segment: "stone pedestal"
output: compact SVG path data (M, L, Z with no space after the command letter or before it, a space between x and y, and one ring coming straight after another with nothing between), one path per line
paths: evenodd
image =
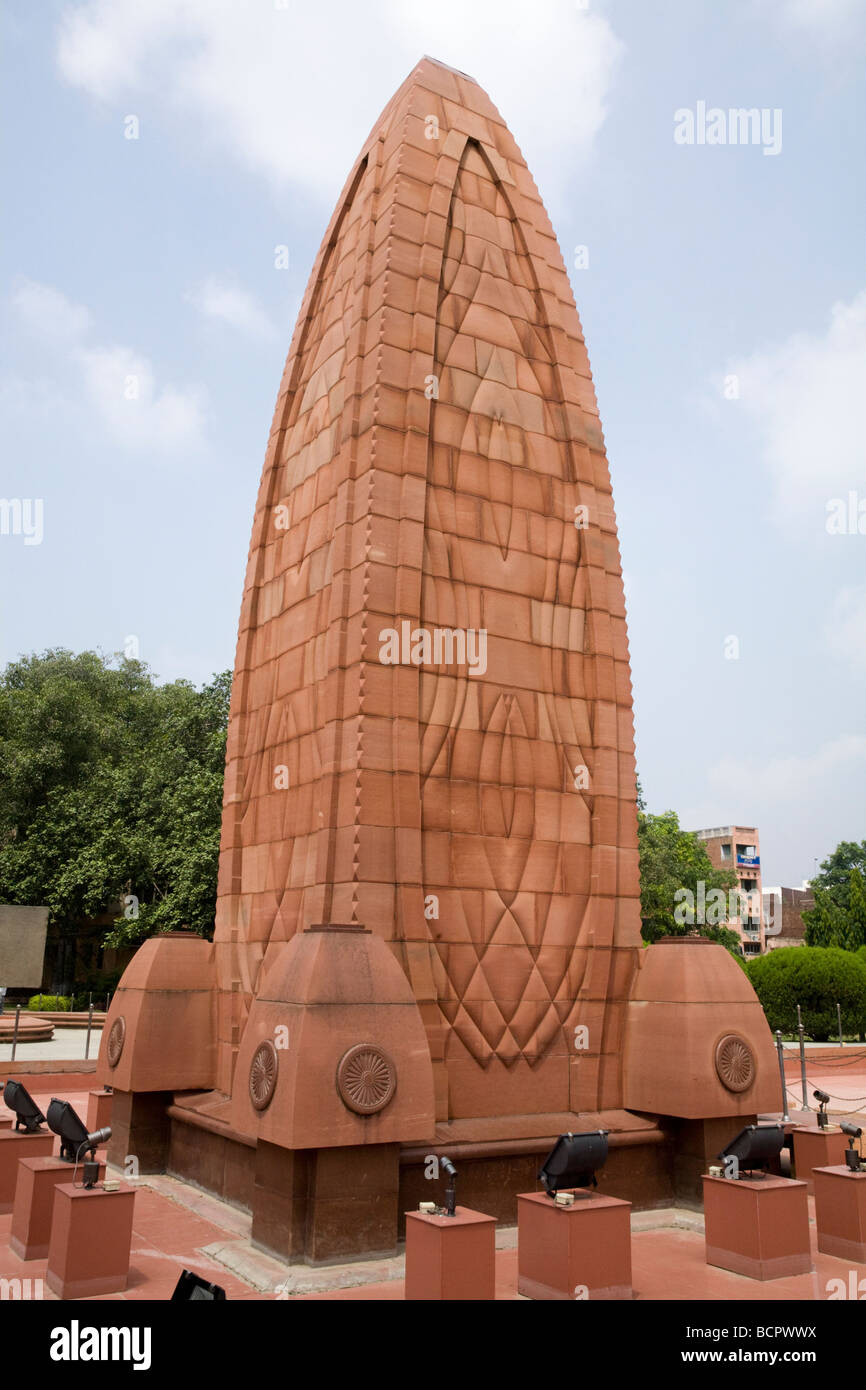
M759 1280L767 1280L810 1272L812 1267L806 1182L770 1176L750 1179L726 1179L705 1175L703 1179L706 1253L706 1263Z
M137 1158L139 1175L165 1172L170 1139L170 1123L167 1110L174 1096L167 1092L152 1092L132 1093L115 1089L112 1102L112 1135L108 1143L108 1162L123 1170L127 1156L133 1155Z
M86 1124L89 1133L111 1125L113 1102L113 1092L101 1089L89 1091Z
M23 1158L19 1163L18 1178L13 1209L10 1238L10 1246L19 1259L28 1260L45 1258L48 1254L56 1185L72 1181L73 1165L54 1157ZM105 1164L100 1162L100 1182L105 1174ZM78 1166L77 1182L82 1182L82 1165Z
M815 1203L818 1251L855 1263L866 1264L866 1173L855 1173L845 1165L821 1167L814 1169Z
M806 1182L809 1195L813 1194L815 1190L811 1172L817 1167L844 1165L844 1153L849 1141L839 1127L834 1125L823 1128L797 1126L792 1129L794 1166L797 1179Z
M12 1117L0 1116L0 1131L12 1129L14 1121Z
M578 1190L572 1207L557 1206L546 1194L531 1193L518 1195L518 1293L537 1300L563 1300L579 1298L595 1300L632 1299L630 1221L631 1203Z
M424 1214L416 1211L406 1213L406 1243L405 1300L444 1301L492 1301L495 1297L495 1218L457 1205L455 1217Z
M55 1143L55 1134L45 1128L37 1133L29 1134L12 1130L0 1132L0 1214L11 1212L13 1208L18 1177L18 1166L21 1159L53 1155Z
M252 1220L252 1244L283 1259L304 1260L310 1264L327 1263L371 1253L394 1254L397 1242L399 1145L388 1144L294 1151L259 1140L256 1151Z
M127 1282L132 1233L135 1190L123 1184L116 1192L107 1193L99 1188L89 1191L62 1182L55 1187L54 1211L50 1236L46 1283L62 1299L91 1298L125 1290Z

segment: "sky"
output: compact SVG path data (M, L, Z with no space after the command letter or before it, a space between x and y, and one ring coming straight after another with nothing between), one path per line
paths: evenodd
M625 576L639 774L649 810L676 809L683 827L757 826L765 884L799 885L841 840L866 839L866 275L862 147L866 6L863 0L532 0L366 0L365 4L287 0L6 0L1 11L5 213L0 266L0 417L3 433L0 522L0 665L51 646L137 654L162 678L204 681L232 664L254 503L280 376L307 278L343 182L380 110L425 52L472 75L488 91L525 155L558 235L586 335L612 474ZM730 111L756 109L756 125L740 126Z

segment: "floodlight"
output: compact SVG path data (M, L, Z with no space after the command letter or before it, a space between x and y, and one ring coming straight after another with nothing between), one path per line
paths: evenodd
M813 1097L819 1101L818 1124L819 1128L827 1128L828 1122L828 1118L826 1112L826 1107L830 1100L830 1095L821 1090L817 1089L813 1093Z
M90 1133L81 1119L68 1101L52 1098L47 1113L47 1122L51 1130L61 1138L61 1159L68 1162L76 1163L84 1152L89 1152L93 1158L97 1146L105 1142L111 1136L111 1129L107 1127Z
M191 1271L185 1269L179 1278L169 1301L209 1301L226 1300L226 1294L224 1288L214 1283L209 1282Z
M737 1177L743 1177L744 1173L759 1169L765 1170L771 1160L779 1157L785 1138L783 1124L767 1125L755 1125L745 1127L717 1156L721 1161L732 1156L738 1163Z
M848 1145L845 1151L845 1161L850 1170L860 1173L863 1161L862 1148L862 1141L859 1147L859 1151L854 1148L854 1139L861 1140L862 1136L862 1128L844 1120L840 1124L841 1131L849 1137Z
M445 1215L452 1217L456 1215L456 1187L457 1171L451 1160L444 1155L440 1160L440 1165L449 1177L449 1181L446 1190Z
M553 1198L557 1191L579 1187L597 1186L595 1173L603 1167L608 1154L608 1131L600 1130L576 1134L571 1132L560 1135L538 1174L538 1178L549 1197Z
M36 1105L29 1093L21 1083L10 1078L6 1083L4 1089L4 1103L16 1114L15 1131L22 1129L28 1133L37 1133L45 1121L45 1117Z

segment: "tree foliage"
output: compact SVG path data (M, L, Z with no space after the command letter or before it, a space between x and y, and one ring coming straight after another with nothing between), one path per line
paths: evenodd
M712 864L704 844L694 833L681 830L677 814L673 811L650 815L643 809L641 796L638 812L638 832L640 863L642 933L645 941L654 942L667 935L685 935L692 929L687 923L678 921L676 913L684 891L692 894L695 901L700 899L699 883L703 883L704 899L716 889L728 894L737 884L736 874L731 870L717 868ZM698 925L699 932L739 954L740 940L738 933L720 923Z
M843 1031L858 1034L866 1025L866 964L855 954L833 947L823 949L805 946L776 949L749 962L747 972L766 1014L771 1028L789 1032L797 1027L797 1004L801 1009L804 1028L814 1041L825 1041L837 1032L837 1003L841 1006Z
M858 842L841 842L830 857L821 864L821 872L811 881L816 905L802 914L806 926L806 944L810 946L835 947L853 951L866 944L866 841Z
M214 916L230 674L224 672L198 690L185 680L158 685L143 662L56 649L9 664L0 680L0 901L49 906L51 920L71 927L131 899L105 941L110 945L129 944L154 931L189 926L201 934L211 932Z

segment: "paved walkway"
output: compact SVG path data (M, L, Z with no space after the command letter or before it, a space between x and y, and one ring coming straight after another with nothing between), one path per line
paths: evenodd
M54 1035L51 1041L43 1042L19 1042L16 1053L16 1061L33 1060L75 1060L84 1059L87 1040L87 1028L65 1028L55 1025ZM95 1059L98 1055L102 1032L101 1027L93 1026L90 1037L90 1058ZM11 1059L12 1051L11 1043L0 1044L0 1061L7 1061Z

